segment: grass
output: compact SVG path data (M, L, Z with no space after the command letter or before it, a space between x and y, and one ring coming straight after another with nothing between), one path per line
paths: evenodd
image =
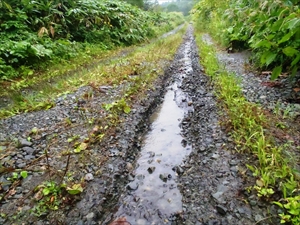
M32 110L27 106L37 107L37 104L46 104L48 99L50 103L52 99L59 95L70 92L81 86L88 85L96 89L101 85L122 85L120 92L113 102L106 102L101 106L95 108L91 105L87 104L83 107L77 107L81 115L80 123L72 123L68 117L57 126L61 125L64 128L47 138L47 145L44 154L33 162L32 166L38 165L37 162L42 160L46 161L46 168L39 169L48 173L45 173L44 181L34 189L35 195L41 194L42 199L34 203L31 214L39 217L47 214L51 211L60 209L67 204L62 199L67 200L71 202L77 200L69 194L84 192L84 183L79 180L82 174L82 169L78 167L78 161L84 165L93 164L100 166L107 160L106 153L102 153L105 149L98 150L99 146L106 142L105 138L109 139L114 132L115 127L121 124L124 115L130 113L132 106L137 100L146 98L148 91L155 88L154 84L158 77L164 75L164 71L169 65L182 41L182 37L186 29L186 26L175 34L163 39L159 39L144 46L136 46L130 53L125 56L112 59L106 63L100 63L88 69L84 69L51 83L43 83L43 86L23 96L17 95L15 97L17 114L25 110ZM7 211L5 217L9 217L13 221L19 219L23 221L30 212L24 211L20 208L20 212ZM58 162L63 162L67 161L65 168L52 168L48 161L48 157ZM37 128L33 128L29 135L34 140L41 133ZM87 94L85 99L91 99L95 97L93 91ZM69 182L67 175L68 173L77 178ZM67 134L67 140L61 140L60 134ZM50 151L50 149L59 147L60 151ZM21 109L20 102L24 102L26 100L25 106ZM10 143L9 147L13 148L14 143ZM13 113L12 109L7 109L8 112ZM16 217L9 216L13 213ZM82 129L76 129L78 125ZM23 169L30 169L30 163L29 167ZM0 201L3 196L0 195ZM99 111L107 111L104 113Z
M23 112L34 111L44 109L48 109L54 106L53 99L63 94L75 91L78 87L88 85L94 87L102 85L119 85L124 82L132 80L131 77L137 74L154 73L154 68L156 73L162 72L155 63L161 60L170 60L175 52L173 45L175 36L171 36L167 38L154 40L152 43L142 46L134 46L125 48L121 48L111 51L104 51L97 48L87 50L75 59L52 67L48 69L43 73L38 76L28 77L17 81L13 81L9 86L2 83L2 91L0 91L0 96L7 96L12 100L12 104L0 110L0 119L19 114ZM182 32L178 32L176 41L179 42L178 35L182 35ZM123 56L124 52L129 54Z
M299 177L294 168L293 161L288 155L284 153L288 146L276 144L271 134L268 130L272 125L272 121L267 117L265 111L255 104L248 102L243 95L240 87L238 78L233 74L229 73L219 65L214 47L208 45L202 41L201 35L198 35L196 41L200 49L201 63L205 68L206 74L212 77L216 90L216 94L220 101L221 108L225 109L228 120L223 124L230 128L230 132L235 141L237 148L240 152L245 152L252 153L257 160L257 165L250 164L246 166L252 171L257 180L253 188L257 192L258 196L266 200L277 200L273 202L286 210L280 215L281 223L291 222L293 224L300 224ZM282 199L272 199L274 193L280 190Z

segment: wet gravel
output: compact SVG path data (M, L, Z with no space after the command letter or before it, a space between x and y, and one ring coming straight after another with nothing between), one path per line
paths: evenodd
M181 89L186 97L182 102L192 109L187 111L180 125L183 146L191 146L191 153L174 170L177 174L176 183L182 195L182 203L181 210L171 215L165 215L160 222L153 222L150 217L143 217L144 224L206 224L210 225L227 224L280 224L276 218L266 219L271 215L276 215L279 209L261 201L256 196L243 191L249 183L250 174L246 169L247 157L236 154L231 138L223 131L219 124L220 118L212 84L199 63L199 54L194 40L192 27L189 27L182 44L172 64L167 64L165 74L156 81L153 89L149 89L145 97L136 101L132 107L131 113L122 117L123 122L116 128L107 131L108 135L101 141L93 140L86 150L84 154L75 154L70 157L70 168L76 168L72 177L75 181L84 180L84 191L76 201L64 205L63 209L36 218L30 211L36 203L33 189L43 181L51 179L60 179L59 174L63 174L67 164L67 156L62 153L73 148L74 141L67 141L73 139L81 143L91 136L95 123L100 127L106 125L106 113L101 104L113 102L122 92L125 86L115 87L106 86L98 87L82 87L75 93L64 95L57 99L55 107L49 110L24 114L0 121L0 138L1 168L15 168L28 171L28 176L13 188L15 193L6 194L12 189L7 177L11 176L10 171L1 170L1 195L5 197L1 202L0 211L8 216L0 218L0 224L24 223L29 224L72 224L76 225L87 224L108 224L116 218L115 214L122 203L122 195L130 193L139 187L131 183L135 178L134 173L141 148L143 137L150 128L150 116L163 101L163 97L169 86L176 79L176 75L183 72L181 63L185 42L191 42L189 56L192 63L191 68L182 79ZM298 103L289 103L290 99L297 99L297 93L292 92L294 87L286 78L280 81L284 87L290 87L284 92L262 84L269 81L267 76L259 77L242 69L249 58L244 54L229 54L220 52L218 56L220 61L225 64L227 69L237 73L241 78L241 84L247 100L259 103L272 111L279 105L283 113L287 106L293 109L288 111L296 120L300 109ZM154 206L140 204L145 208L161 216ZM161 179L168 179L168 175L162 175ZM132 217L142 216L132 213ZM46 149L48 157L44 154Z

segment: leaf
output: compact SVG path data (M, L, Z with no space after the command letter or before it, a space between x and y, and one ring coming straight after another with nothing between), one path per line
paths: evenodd
M20 174L23 179L27 178L28 174L28 172L26 171L21 171Z
M300 90L300 88L295 88L293 89L295 92L299 92Z
M283 43L287 41L292 37L294 33L292 32L290 32L288 33L282 37L282 39L277 43L279 44Z
M263 181L260 179L255 181L257 182L256 183L259 187L263 187L264 185Z
M124 113L128 114L128 112L129 114L131 110L129 106L125 105L127 106L124 106L124 110L123 108Z
M300 54L292 61L291 66L297 65L296 64L299 62L300 58Z
M285 55L291 57L299 53L297 50L292 47L289 46L287 47L282 50Z
M278 77L280 74L282 70L282 66L278 66L274 68L272 72L271 79L271 80L275 80L277 77L278 79Z
M83 188L82 188L81 184L75 184L71 187L67 187L66 190L67 190L69 194L74 195L79 194L83 192Z
M268 49L271 47L271 42L268 40L262 40L260 41L259 41L252 45L254 46L251 47L255 48L264 47Z
M75 149L74 150L75 153L80 153L82 151L87 149L88 145L87 143L82 143Z
M48 196L46 195L50 194L50 189L48 188L44 188L42 192L44 196Z
M278 54L269 51L267 52L266 52L262 55L261 59L261 63L267 65L267 66L273 62L277 55Z
M233 27L232 26L228 28L227 31L227 32L231 34L233 31Z
M299 23L300 26L300 19L299 18L295 18L291 20L286 24L288 25L288 29L292 30L296 27L297 27Z

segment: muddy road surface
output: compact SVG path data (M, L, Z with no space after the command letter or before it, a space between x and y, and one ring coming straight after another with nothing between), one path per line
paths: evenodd
M7 166L11 163L21 170L26 164L28 169L29 160L40 160L39 166L51 165L53 170L60 170L64 176L66 166L71 165L81 171L72 176L78 179L83 178L85 182L84 191L79 197L71 199L64 198L64 207L48 214L39 209L32 210L39 200L37 193L33 191L38 182L47 176L51 177L51 171L46 173L32 166L28 176L22 180L22 185L16 183L14 190L2 184L2 190L15 192L1 202L1 213L7 215L14 211L19 213L0 218L0 224L47 224L90 225L95 224L110 225L152 225L157 224L218 225L279 224L277 220L269 221L270 215L276 215L278 209L258 200L255 195L248 195L244 189L248 184L243 176L251 176L251 173L241 175L247 161L246 156L237 155L233 150L234 146L231 139L222 129L219 124L219 111L212 83L199 63L199 53L196 45L192 26L189 26L176 55L172 63L155 83L155 88L148 91L147 96L135 102L130 113L124 116L123 121L118 128L100 143L88 155L88 164L81 163L76 157L60 156L60 164L56 163L57 158L44 156L43 149L48 149L49 154L59 150L60 138L66 138L71 131L67 131L60 125L67 114L72 122L81 121L82 116L73 108L80 103L80 96L90 91L89 87L82 88L75 93L57 100L57 107L47 111L31 113L17 116L1 121L1 142L13 136L19 144L18 148L19 152L12 152L11 157L5 156L1 158L1 164ZM101 109L101 103L109 98L113 99L119 88L101 87L107 91L88 103L95 109L95 116ZM58 147L48 148L47 139L56 134ZM31 131L35 126L40 132L30 140L25 139ZM84 126L72 127L84 137ZM0 177L3 183L7 178L5 174Z

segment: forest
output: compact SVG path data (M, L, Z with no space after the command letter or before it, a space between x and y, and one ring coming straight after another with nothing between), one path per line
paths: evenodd
M81 53L91 46L96 47L100 50L106 50L111 49L117 46L126 46L131 45L145 41L157 35L159 30L161 33L172 28L172 24L177 24L182 21L182 18L176 14L167 14L155 11L155 4L137 2L133 2L136 6L120 1L97 0L73 1L62 0L46 1L48 0L36 1L24 0L20 1L14 0L0 0L0 30L1 34L0 47L0 75L1 79L6 80L18 77L34 75L34 72L41 69L54 62L65 60L76 57L80 51ZM144 6L149 11L144 11Z
M231 1L201 0L193 7L193 13L199 22L199 25L205 29L210 30L215 39L219 41L222 45L227 46L230 51L235 51L245 49L250 49L255 54L253 60L257 67L264 69L272 69L272 79L276 79L281 73L286 72L294 76L299 69L300 55L300 10L299 6L300 2L296 0L265 1L245 0Z

